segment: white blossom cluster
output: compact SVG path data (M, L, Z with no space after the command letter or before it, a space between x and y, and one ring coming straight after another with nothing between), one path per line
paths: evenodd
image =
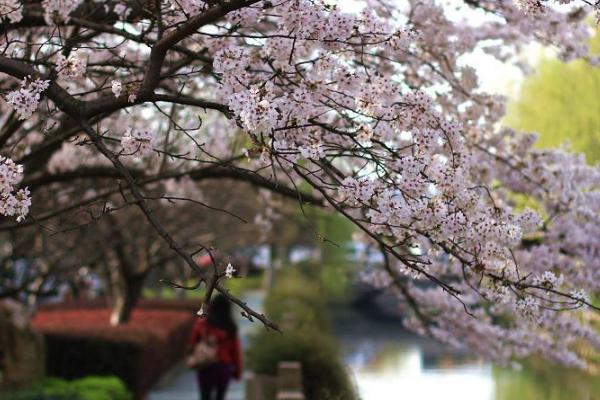
M541 275L534 277L533 282L534 285L543 287L548 288L555 288L561 285L564 276L560 275L557 277L555 273L551 271L544 271Z
M535 298L531 296L528 296L521 299L517 300L516 305L516 310L520 313L526 318L533 322L537 322L540 316L539 313L539 309L540 303L539 299Z
M546 8L542 1L538 0L515 0L515 3L519 9L523 11L526 14L534 16L538 16L545 12Z
M117 98L121 95L122 89L122 84L120 80L112 80L111 83L111 90L115 97Z
M225 269L225 276L228 278L233 278L234 274L235 274L236 270L231 263L228 263Z
M72 12L78 7L82 0L42 0L42 6L44 10L44 18L47 24L50 25L61 22L68 22L70 17L71 12Z
M16 190L16 187L23 177L23 167L14 163L14 161L6 157L0 156L0 214L7 216L16 216L18 221L23 220L28 213L31 203L29 190L27 188Z
M0 0L0 18L7 18L10 22L14 23L19 22L23 18L21 1L17 0Z
M58 73L59 77L64 78L74 78L83 76L85 73L87 64L85 59L78 57L74 54L70 55L68 58L61 54L57 56L56 66Z
M26 78L22 81L20 89L9 92L6 97L6 100L19 115L19 119L24 120L30 118L35 111L37 110L42 92L48 88L50 82L46 80L42 80L38 78L32 81L28 80L31 78Z
M229 19L251 37L261 37L260 47L241 36L207 44L214 55L213 69L219 75L218 98L222 98L245 131L262 145L261 162L268 164L274 157L288 174L302 174L337 209L342 209L373 238L404 261L393 264L394 272L409 279L400 297L414 296L419 307L411 324L415 330L432 330L438 339L472 348L502 363L522 354L518 343L525 343L529 352L543 352L553 346L520 328L521 321L545 322L539 328L548 334L553 316L547 311L565 305L575 308L586 302L578 290L594 281L595 268L581 268L582 257L591 265L599 265L586 245L597 230L591 220L598 220L600 205L597 195L600 172L561 152L537 152L533 146L535 137L496 128L505 110L503 97L481 93L476 69L459 64L458 55L474 51L482 37L507 42L510 35L532 35L546 42L560 45L565 60L585 54L586 29L572 28L568 15L534 1L498 2L484 0L476 5L511 17L512 27L456 25L445 13L444 7L432 1L410 3L410 19L398 21L381 17L386 11L375 6L354 16L310 1L277 2L267 11L260 13L260 4L237 11ZM536 198L542 212L515 209L508 192L525 193ZM378 286L394 284L385 271L361 276ZM582 365L566 346L555 353L557 359L569 364ZM568 237L574 248L569 257L560 252L562 237ZM412 284L425 278L444 288L428 289ZM489 322L496 317L512 322L507 330ZM543 212L562 215L550 223L542 219ZM590 220L579 227L576 223L586 212ZM480 314L477 323L465 310ZM502 348L489 343L501 337ZM433 72L423 72L424 60ZM499 59L507 57L489 48Z
M203 0L170 0L171 6L173 9L181 11L186 14L190 16L194 16L205 10L207 6L207 2Z
M147 129L138 129L134 130L132 129L122 136L121 141L121 146L122 146L124 155L133 155L140 157L150 154L153 150L155 141L155 134L151 131Z

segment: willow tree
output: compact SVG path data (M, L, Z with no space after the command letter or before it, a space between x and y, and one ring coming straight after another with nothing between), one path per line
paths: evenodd
M600 87L600 69L590 63L580 60L566 63L558 58L545 54L537 63L536 72L524 80L514 100L509 103L505 123L516 129L529 132L536 132L539 136L537 147L544 148L565 146L572 151L583 153L590 164L600 160ZM600 37L597 32L591 41L591 53L600 52Z

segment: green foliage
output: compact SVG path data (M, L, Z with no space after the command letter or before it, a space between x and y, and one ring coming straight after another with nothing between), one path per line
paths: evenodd
M323 210L317 208L313 209L314 217L317 222L318 231L321 236L321 241L322 261L326 264L334 264L345 261L347 254L345 244L351 241L355 227L352 222L340 215Z
M354 265L348 262L341 264L324 264L320 270L320 282L323 293L327 298L327 299L332 301L337 300L346 300L348 297L348 292L351 281L351 275L354 269Z
M63 379L55 378L46 378L29 389L20 391L2 394L2 398L6 398L12 400L81 400L77 393L76 393L69 387L69 383Z
M318 267L319 274L318 281L324 294L331 300L336 300L343 299L346 293L350 280L350 276L355 266L348 260L349 256L348 245L352 240L352 235L356 228L352 222L340 215L336 214L321 209L311 208L312 218L316 223L320 241L319 244L321 251L321 263Z
M229 289L232 294L238 297L242 296L244 292L248 291L257 290L262 287L264 278L262 273L257 273L251 275L233 279L227 279L222 281L224 286Z
M71 386L78 394L79 392L83 400L129 400L131 397L124 384L121 380L116 377L97 377L91 376L76 380L71 382Z
M265 300L264 306L266 314L275 321L283 322L293 314L294 326L300 329L310 328L322 331L329 330L329 316L326 303L323 297L318 284L313 280L306 278L301 272L294 270L286 270L277 277L276 283Z
M558 368L554 365L550 365L542 360L529 360L522 371L507 370L498 368L494 370L495 392L495 398L499 400L528 399L562 400L567 399L596 399L600 391L600 379L585 372L577 370L564 368Z
M247 290L256 290L262 287L263 276L261 272L253 275L232 279L226 279L222 281L223 285L229 289L232 294L239 297ZM178 292L183 293L183 297L187 299L202 299L205 295L204 289L192 290L176 289L166 285L159 291L151 288L144 288L142 294L144 298L156 298L159 294L161 299L169 300L176 299L179 294ZM183 285L192 286L197 282L191 279L185 281Z
M509 104L505 123L517 130L540 133L538 146L543 148L556 147L565 144L569 144L571 150L584 153L589 164L600 160L600 102L600 69L592 67L583 61L577 61L566 64L548 57L542 59L537 67L537 73L524 81L517 100ZM591 45L592 50L600 48L600 35L596 35L592 40Z
M256 337L248 354L248 361L253 371L263 374L276 374L279 361L297 361L302 364L303 380L306 398L314 400L352 400L356 398L353 387L343 363L339 359L339 352L334 342L328 335L320 333L316 330L298 330L281 334L274 332L263 332Z
M306 265L297 270L288 270L278 275L275 285L265 300L265 312L273 319L281 323L284 333L262 331L252 338L252 344L247 354L247 358L250 369L260 374L273 374L277 372L278 363L282 361L299 361L302 365L303 381L306 398L313 400L353 400L357 398L353 384L344 365L336 342L329 332L329 316L326 302L314 273L314 267Z
M12 393L0 393L1 397L8 400L131 400L132 396L128 391L123 383L119 378L110 376L106 377L101 377L91 376L71 381L67 381L59 378L45 378L30 389Z

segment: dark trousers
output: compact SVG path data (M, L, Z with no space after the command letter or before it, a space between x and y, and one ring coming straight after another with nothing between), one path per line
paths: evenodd
M215 363L202 368L197 371L197 378L200 391L200 400L225 400L225 396L232 373L232 369L229 364L219 363Z
M225 400L225 395L227 388L226 386L216 386L206 385L200 387L200 400Z

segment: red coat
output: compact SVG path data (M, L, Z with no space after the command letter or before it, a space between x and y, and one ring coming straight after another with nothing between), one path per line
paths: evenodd
M217 349L217 358L219 362L232 365L233 367L233 376L238 380L241 376L242 366L241 349L240 342L236 335L229 333L222 329L213 326L206 322L205 318L199 318L194 325L189 341L189 347L190 349L197 343L209 337L216 339Z

